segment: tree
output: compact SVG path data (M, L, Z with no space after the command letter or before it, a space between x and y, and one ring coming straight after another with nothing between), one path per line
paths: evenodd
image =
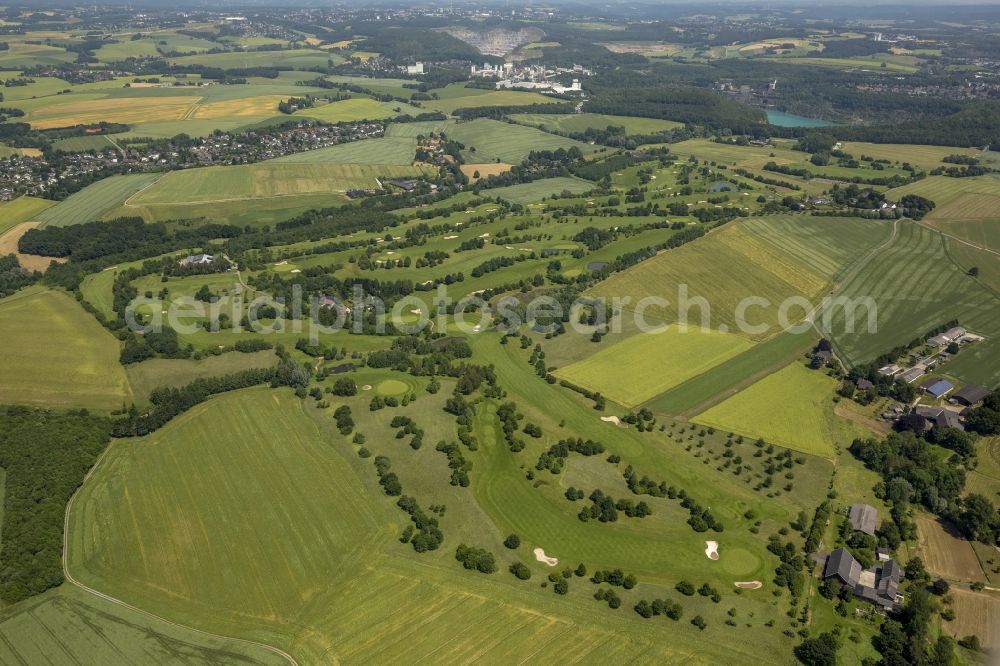
M985 543L994 543L1000 530L1000 515L990 500L981 494L974 493L967 496L962 502L963 508L958 517L958 526L968 538L978 540Z
M950 589L950 586L948 582L941 577L933 582L931 589L933 593L939 596L942 596L948 593Z
M504 545L509 549L514 550L520 546L521 542L519 536L514 533L510 533L504 541Z
M800 662L809 666L836 666L839 644L837 638L834 634L828 632L805 640L794 648L794 654Z
M358 390L356 382L352 379L344 377L346 378L337 379L332 388L332 393L335 395L347 397L356 395Z
M520 580L528 580L531 576L531 571L527 566L520 562L516 562L510 565L509 570L516 577Z
M697 615L691 619L691 624L695 626L701 630L704 630L707 626L707 622L699 615Z

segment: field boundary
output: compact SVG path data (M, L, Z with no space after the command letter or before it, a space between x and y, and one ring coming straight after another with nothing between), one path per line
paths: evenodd
M187 631L218 640L233 642L256 647L263 649L283 658L292 666L300 666L293 656L277 647L261 642L217 634L176 622L135 606L92 588L82 583L73 576L69 568L69 530L71 511L74 503L81 490L104 460L117 440L112 440L95 462L67 503L64 519L62 563L63 573L66 581L81 590L108 602L138 613L150 618Z

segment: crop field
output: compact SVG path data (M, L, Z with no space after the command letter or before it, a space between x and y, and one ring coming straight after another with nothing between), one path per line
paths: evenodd
M849 333L849 320L846 307L835 308L828 319L825 312L819 322L832 338L835 348L850 363L864 362L900 344L905 344L926 331L951 319L958 319L964 326L987 337L1000 335L1000 299L965 274L945 253L945 240L941 235L912 222L899 221L892 242L845 281L837 294L860 305L851 309L855 315L855 333ZM994 340L990 339L958 355L949 366L949 371L963 379L991 385L1000 379L1000 367L973 361L975 353L989 354L994 350ZM875 303L876 331L868 330L869 314L864 304Z
M54 201L32 197L22 196L8 202L0 202L0 236L18 224L36 219L42 212L54 205Z
M627 134L633 135L640 134L649 134L667 131L683 125L673 121L648 118L631 117L589 113L580 114L513 114L509 117L519 123L562 133L574 133L583 132L588 129L604 130L607 126L620 126L625 128Z
M122 61L131 58L156 57L160 55L156 45L152 40L146 39L134 40L126 38L111 42L107 42L94 52L100 62L105 63Z
M844 262L851 260L851 247L856 252L865 250L885 229L879 225L863 226L845 222L843 229L853 229L852 233L839 233L841 221L834 218L790 218L776 217L734 222L698 241L660 254L606 280L589 291L591 295L608 298L629 296L633 308L642 298L655 297L668 299L668 305L652 303L646 311L647 320L672 322L685 312L689 322L745 334L754 339L768 338L778 332L780 305L791 297L814 299L822 294ZM793 324L807 315L801 303L784 311L788 321ZM812 232L831 240L827 244L810 246L804 241ZM767 300L745 309L741 324L740 304L750 297ZM690 308L680 309L681 292L685 289ZM696 298L705 299L701 306L694 302ZM794 232L787 237L782 230Z
M188 631L109 602L65 584L57 589L0 611L0 662L12 664L82 664L89 663L122 664L147 662L163 664L181 663L204 666L221 663L282 666L288 663L276 655L263 649L231 641L216 639Z
M131 399L131 392L124 369L118 364L119 342L78 305L74 299L60 292L31 288L0 301L0 336L7 350L4 363L0 367L0 403L70 407L85 407L103 410L117 409Z
M496 162L492 163L477 163L473 164L467 163L460 166L461 170L463 174L473 182L481 178L485 178L493 175L497 175L505 173L511 170L512 165L504 162Z
M76 59L74 55L61 48L39 44L30 44L23 42L9 42L9 49L0 52L0 69L17 70L39 66L57 65L72 62Z
M393 109L399 107L398 103L379 102L367 97L355 97L297 111L294 115L304 116L330 123L345 122L360 120L377 120L390 118L400 114Z
M957 534L954 528L944 525L934 517L926 515L918 515L915 520L918 534L918 548L922 559L928 571L933 575L952 580L971 582L986 582L982 568L970 542Z
M961 638L975 634L980 640L981 645L992 654L1000 648L1000 599L995 592L974 592L956 586L951 589L952 605L956 613L956 620L944 623L945 630L956 638Z
M582 194L595 188L595 183L577 178L571 177L556 177L491 190L490 194L514 203L525 204L538 201L553 195L558 195L568 192L574 194Z
M1000 178L989 176L956 179L941 176L928 178L923 181L892 190L889 195L898 196L909 193L919 194L936 202L937 207L923 220L946 233L953 235L979 246L994 250L1000 250L1000 184Z
M611 346L602 348L584 360L558 370L555 375L572 383L598 392L617 403L630 407L634 407L667 390L674 387L751 348L752 343L740 336L695 328L682 331L675 325L656 333L638 333Z
M87 151L91 150L100 151L113 147L112 143L106 135L92 135L88 136L70 137L53 142L53 146L57 149L68 152L77 151Z
M434 91L440 95L441 99L422 102L423 106L430 110L442 112L449 115L457 109L464 108L477 108L491 106L516 106L554 103L560 101L535 92L508 90L489 91L481 89L465 88L458 84L453 84L447 88Z
M270 163L347 164L366 165L388 165L407 166L413 163L417 142L415 137L386 136L345 143L315 150L292 154L270 161Z
M448 121L436 121L432 120L407 123L390 123L386 128L386 136L391 137L398 137L415 138L420 135L428 136L433 132L439 132L445 129L449 125Z
M373 78L354 76L344 76L332 75L324 77L327 80L334 83L345 83L360 86L376 93L387 94L402 98L409 98L415 91L411 88L404 87L407 83L412 85L413 81L405 79L383 78ZM359 57L357 53L353 53L353 57Z
M311 195L377 186L376 178L395 178L419 176L426 172L424 168L405 166L324 163L284 163L263 162L251 165L208 167L170 172L129 203L138 206L151 206L159 204L201 203L253 198L266 198Z
M103 121L131 124L145 122L181 120L191 111L199 98L185 95L177 95L168 97L117 96L66 102L38 106L27 113L26 119L35 129L45 129L97 123ZM74 100L72 96L66 99Z
M204 53L173 58L169 61L178 65L200 65L225 69L234 69L260 67L290 67L294 69L306 70L313 67L327 67L331 59L336 64L343 61L342 56L313 49L294 49L275 51L245 51L221 53Z
M979 149L942 146L903 144L878 144L859 142L843 142L842 150L858 159L863 155L902 163L907 162L913 165L929 169L943 165L943 158L950 155L964 155L974 157L982 155Z
M514 164L520 163L533 150L554 150L561 148L577 147L586 154L595 151L595 147L566 138L549 134L533 128L486 119L477 119L473 121L458 123L448 129L448 137L465 144L469 162L498 161Z
M152 390L159 387L179 388L197 379L219 376L256 368L266 368L274 366L278 361L273 351L265 350L258 352L249 353L231 352L210 356L199 360L187 359L167 359L155 358L126 366L126 372L132 389L137 400L147 400Z
M49 226L65 226L100 220L104 214L120 205L138 192L152 185L161 174L149 173L113 176L94 183L74 194L38 215L42 227Z
M832 458L836 443L848 444L858 431L851 433L851 424L834 416L832 399L838 382L821 371L811 370L799 362L794 362L781 370L764 378L692 419L696 423L768 441L801 452Z
M301 195L254 200L253 206L248 206L240 199L207 203L203 202L194 207L186 203L142 205L134 203L108 211L107 218L122 216L140 216L148 222L166 222L187 219L203 222L209 221L240 226L259 226L270 225L294 217L308 210L342 205L349 200L342 192L329 191L321 194Z
M212 101L200 103L184 117L196 120L242 118L262 118L279 115L278 104L288 97L280 95L257 95L228 100Z
M803 334L783 333L756 345L702 373L683 382L649 401L645 406L655 411L678 415L689 415L692 410L702 411L706 407L733 395L747 385L799 357L817 343L818 337L812 330Z

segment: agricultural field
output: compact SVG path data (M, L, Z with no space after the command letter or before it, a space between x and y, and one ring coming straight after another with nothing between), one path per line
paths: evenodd
M427 110L438 111L451 115L456 109L465 108L477 108L491 106L525 106L539 104L555 103L561 101L535 92L510 90L499 90L493 91L477 88L466 88L461 84L452 84L445 88L431 91L439 95L439 99L421 102Z
M132 399L132 393L124 370L118 363L120 343L69 296L61 292L32 288L0 301L0 335L8 349L19 351L8 355L0 370L0 402L8 404L22 404L69 408L80 407L109 411Z
M373 138L341 144L315 150L292 154L277 158L269 163L326 164L386 165L409 166L413 163L417 142L415 137L391 136Z
M79 151L101 151L113 147L115 145L107 135L92 135L90 136L70 137L53 142L53 145L56 149L68 152Z
M139 193L129 204L148 207L159 205L207 203L235 200L301 196L377 187L376 179L422 176L427 170L420 167L384 165L342 164L331 162L279 163L268 161L250 165L210 167L171 172L156 181L155 185Z
M937 207L926 216L925 221L945 233L989 250L1000 251L1000 193L1000 178L989 176L956 179L943 176L935 176L916 183L892 190L888 193L895 198L909 193L918 194L935 201Z
M244 51L221 53L204 53L171 58L170 62L179 65L200 65L225 69L277 66L301 70L307 70L313 67L326 67L331 61L336 64L343 61L342 56L313 49L291 49L275 51Z
M19 224L36 219L41 213L56 203L49 200L25 196L9 201L0 203L0 236Z
M945 250L945 239L939 234L913 222L898 221L890 242L844 281L836 293L857 303L855 333L850 333L846 308L834 308L828 318L825 312L818 319L823 330L830 336L839 354L850 363L865 362L951 319L957 319L969 329L991 338L959 354L949 365L949 372L962 379L991 385L1000 379L1000 368L982 361L996 349L994 341L1000 330L1000 310L996 296L970 277L950 259ZM870 331L864 303L876 303L876 331Z
M624 127L627 134L633 135L642 134L650 134L667 131L682 126L682 123L666 120L587 113L579 114L513 114L509 117L516 122L550 131L566 134L573 133L582 133L588 129L603 130L609 126L617 126Z
M762 379L728 399L694 417L694 422L770 442L805 453L832 458L837 444L846 445L859 434L851 424L834 415L832 399L838 383L821 371L811 370L801 363L794 362L781 370Z
M42 129L66 127L82 124L95 124L103 121L129 124L162 121L175 121L184 119L194 110L199 98L186 95L152 97L134 96L117 96L78 100L77 96L69 95L63 103L38 106L28 112L26 118L33 128Z
M952 587L952 605L956 613L956 620L944 623L944 630L958 639L975 634L979 639L982 646L992 652L1000 649L1000 599L995 592L975 592L957 587Z
M447 137L465 144L469 162L499 161L514 164L520 163L533 150L555 150L559 148L567 149L576 146L586 154L597 150L594 146L549 134L533 128L486 119L478 119L471 121L458 123L448 128Z
M313 118L329 123L346 122L360 120L379 120L393 117L406 112L398 103L379 102L367 97L355 97L297 111L295 115ZM401 111L396 111L397 107Z
M982 568L971 543L956 533L954 528L944 524L934 517L926 515L918 515L915 520L918 533L918 547L921 558L930 573L950 580L969 582L986 582Z
M75 56L64 49L42 44L29 44L25 42L11 42L9 49L0 52L0 69L6 70L23 69L32 67L58 65L75 61Z
M0 611L0 661L7 663L102 663L106 664L152 662L163 664L181 663L207 666L224 662L234 664L280 666L288 662L265 649L234 641L212 638L151 618L142 612L115 604L69 585Z
M594 189L596 185L592 182L572 177L556 177L490 190L491 194L514 203L525 204L538 201L554 195L562 195L566 193L575 194L583 194Z
M40 213L37 217L42 226L66 226L100 220L109 211L123 204L136 194L153 185L162 174L145 173L114 176L99 181L71 195L66 199Z
M780 332L782 316L790 326L806 317L809 305L818 305L817 297L826 293L845 266L870 247L886 232L882 224L834 218L792 218L776 216L737 221L711 233L704 239L661 254L599 284L588 293L598 297L629 297L633 307L645 298L666 298L667 304L650 301L645 313L647 320L670 323L685 313L690 323L743 334L753 339L766 339ZM811 245L806 239L821 235L828 243ZM767 301L747 301L748 297Z
M743 337L695 328L682 331L675 325L656 332L638 333L621 342L601 349L584 360L558 370L556 376L601 394L613 401L628 407L634 407L748 350L753 345ZM630 368L629 372L621 372L622 367Z
M405 123L391 123L386 126L386 136L394 138L416 138L421 135L428 136L434 132L440 132L446 129L448 125L448 121L432 121L434 120Z

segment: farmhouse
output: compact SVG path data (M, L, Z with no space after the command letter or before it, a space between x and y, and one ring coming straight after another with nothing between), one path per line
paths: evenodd
M949 344L953 342L957 342L967 334L967 329L960 327L954 327L941 334L932 337L927 340L928 345L936 347L941 347Z
M866 391L871 389L875 386L872 382L865 378L859 378L856 382L856 386L857 390L862 391Z
M852 504L849 509L849 520L853 529L869 535L874 535L876 528L877 510L869 504Z
M211 264L214 260L214 256L207 254L198 254L196 255L190 255L180 260L179 264L183 266L194 265L206 265Z
M921 385L921 389L934 398L940 398L946 395L954 389L954 386L949 382L945 380L931 380Z
M953 394L952 399L960 404L968 406L973 406L984 400L990 393L989 389L979 385L973 384L965 386Z
M916 407L913 411L912 414L925 419L925 432L932 427L951 428L964 429L958 414L947 409L937 407L921 406Z
M826 562L823 575L824 579L835 578L842 584L850 588L856 596L869 602L882 610L895 610L903 599L898 590L902 577L902 572L898 564L891 559L865 570L845 548L839 548L829 555Z
M899 379L908 384L912 383L925 374L925 370L920 367L913 367L899 375Z

